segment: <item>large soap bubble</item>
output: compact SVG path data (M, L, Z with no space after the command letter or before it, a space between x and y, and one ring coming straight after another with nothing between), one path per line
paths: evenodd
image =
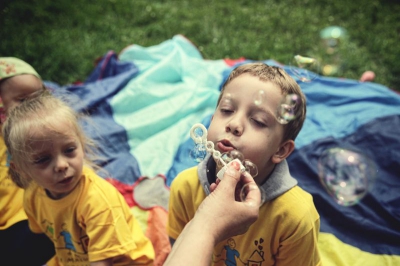
M374 162L365 155L349 150L341 148L332 148L323 152L318 162L319 178L324 187L337 203L344 206L349 206L357 204L371 189L376 177L376 166Z
M300 109L302 102L300 97L296 94L289 94L285 96L284 96L278 108L277 113L277 121L281 124L286 124L293 120L299 115Z

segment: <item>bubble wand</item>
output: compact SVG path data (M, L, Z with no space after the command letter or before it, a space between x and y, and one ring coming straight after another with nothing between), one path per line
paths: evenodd
M226 163L222 157L222 154L217 150L214 149L214 144L212 141L208 141L207 138L207 134L208 134L207 130L204 125L198 123L194 125L193 125L190 131L190 135L193 140L197 145L201 145L205 146L206 151L212 155L215 160L220 162L223 166L219 172L217 174L217 178L221 180L222 180L224 174L227 169L228 165L235 161L239 163L240 169L239 168L240 173L244 173L246 170L246 168L238 158L233 159ZM201 135L196 133L196 131L200 129L201 131Z
M236 151L231 151L227 153L222 154L217 150L214 149L214 143L207 140L207 130L204 125L198 123L193 125L190 131L190 136L197 146L204 146L207 152L211 154L216 161L220 163L222 167L217 174L217 179L222 180L224 174L230 164L237 162L239 166L239 170L241 174L248 172L253 178L258 175L258 171L257 166L248 160L243 160L243 156L240 152ZM240 197L241 201L245 201L246 197L250 190L259 189L261 196L261 206L265 201L266 197L265 192L256 185L245 184L241 189L240 193ZM199 134L196 132L200 130Z

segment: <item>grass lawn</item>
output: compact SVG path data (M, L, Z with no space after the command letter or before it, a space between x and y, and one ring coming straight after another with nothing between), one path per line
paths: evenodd
M320 31L329 26L340 26L346 30L348 38L342 40L336 52L341 67L334 76L358 79L365 70L373 70L378 77L374 81L400 91L400 3L388 0L354 1L334 0L292 0L280 1L268 0L260 1L240 0L236 1L216 0L169 1L165 0L40 0L2 0L0 4L0 56L13 56L21 58L34 66L45 80L53 81L62 85L85 79L94 68L94 60L110 50L119 52L125 47L134 43L143 46L155 45L172 37L177 34L183 34L196 44L206 59L236 58L243 57L256 60L274 59L288 65L295 54L316 57L322 66L331 63L334 57L326 52L320 37Z

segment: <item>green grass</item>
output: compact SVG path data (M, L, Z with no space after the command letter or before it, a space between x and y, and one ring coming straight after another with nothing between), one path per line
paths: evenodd
M339 52L342 68L335 76L358 79L365 70L373 70L377 76L375 81L400 91L400 4L388 0L356 1L298 0L276 1L271 0L257 1L244 0L238 1L197 0L189 1L107 0L33 0L29 1L17 0L3 0L0 5L0 56L14 56L25 60L33 65L45 80L51 80L62 85L85 79L94 68L94 60L110 50L119 52L125 47L132 44L138 44L145 47L159 44L177 34L183 34L195 43L206 59L236 58L243 57L256 60L274 59L288 65L295 54L316 56L323 65L329 63L330 57L325 52L318 34L323 28L334 25L343 27L347 30L349 38L341 44Z

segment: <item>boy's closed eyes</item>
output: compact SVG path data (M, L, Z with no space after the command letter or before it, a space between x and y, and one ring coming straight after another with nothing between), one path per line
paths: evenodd
M273 124L276 119L272 112L264 107L255 103L250 105L246 111L248 117L251 122L254 126L262 128L267 127ZM239 109L238 104L236 104L234 99L230 95L226 97L222 97L219 105L217 109L224 117L228 117L233 114ZM242 107L245 108L247 107Z

